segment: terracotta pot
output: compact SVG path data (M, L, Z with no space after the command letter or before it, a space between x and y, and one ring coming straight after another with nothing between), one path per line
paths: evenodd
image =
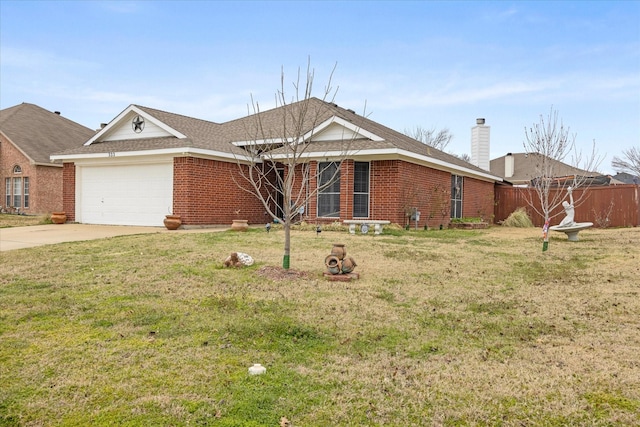
M342 259L342 265L341 270L343 274L351 273L357 265L354 259L350 257Z
M66 214L65 212L53 212L51 215L51 221L55 224L63 224L65 223L67 219Z
M237 231L247 231L248 227L248 220L238 220L234 219L231 226L231 229Z
M166 215L164 222L165 227L169 230L174 230L178 229L181 225L181 217L178 215Z
M334 243L331 251L331 255L335 256L340 260L341 260L346 256L346 252L345 245L343 244L338 243Z
M328 255L325 259L325 264L330 274L339 274L341 270L340 260L334 255Z

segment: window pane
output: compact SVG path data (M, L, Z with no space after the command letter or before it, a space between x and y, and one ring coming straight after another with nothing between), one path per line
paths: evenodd
M27 177L23 178L24 186L24 208L28 208L29 206L29 179L30 178Z
M22 198L22 179L20 178L14 178L13 181L13 207L18 208L22 206L22 202L21 204Z
M5 181L5 204L8 208L11 204L11 178L6 178Z
M369 193L369 162L355 162L354 173L354 192L363 193Z
M355 217L369 217L368 209L369 199L368 194L354 194L354 198L353 215Z
M451 218L461 218L462 216L463 185L463 177L455 175L451 175Z
M340 213L340 172L338 168L338 164L333 162L324 162L318 164L319 172L318 186L321 187L330 182L333 177L332 183L318 192L318 217L339 217Z
M369 217L369 170L370 164L367 162L354 162L354 178L353 211L353 217Z
M318 217L339 217L340 209L340 203L339 194L329 193L320 193L318 199Z

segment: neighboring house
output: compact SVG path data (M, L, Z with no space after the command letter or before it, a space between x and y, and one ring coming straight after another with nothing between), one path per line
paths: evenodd
M250 116L224 123L216 123L131 104L81 147L55 154L51 158L64 163L64 208L70 220L85 223L160 226L165 215L169 213L180 215L184 226L227 225L238 215L254 224L263 224L271 220L256 197L238 188L240 167L247 168L250 149L248 130L255 124L256 116ZM343 154L339 149L345 138L351 141L348 158L341 164L339 181L317 197L312 198L304 211L304 220L321 223L354 219L385 220L405 225L414 208L422 214L416 226L448 224L451 218L482 216L488 219L493 215L494 185L500 178L484 170L334 104L312 98L286 107L295 110L304 106L318 112L321 119L313 129L306 124L305 134L310 135L303 143L309 144L304 161L312 172L340 159ZM261 122L273 138L284 140L291 135L275 135L284 115L281 107L260 113ZM305 183L310 188L319 185L314 178Z
M515 186L530 186L531 180L538 177L537 169L541 155L536 153L507 153L506 155L490 161L490 170L491 174L498 176ZM553 169L555 177L561 178L575 175L588 176L600 175L596 173L583 170L553 159L548 159Z
M23 103L0 111L0 179L2 180L0 190L0 206L4 212L35 214L43 214L61 210L63 206L62 196L63 179L62 162L53 163L49 158L52 153L80 146L96 132L61 116L59 112L50 112L34 104Z
M613 179L620 183L627 184L633 184L637 185L640 184L640 177L628 173L622 172L620 172L615 175L611 178Z

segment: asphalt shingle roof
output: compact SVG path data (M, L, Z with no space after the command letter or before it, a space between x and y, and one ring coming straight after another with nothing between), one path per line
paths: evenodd
M27 103L23 103L15 106L0 110L0 130L32 161L37 164L51 164L50 155L57 152L80 146L95 134L94 130L87 128L56 113L51 112L36 105Z
M427 157L484 174L488 172L454 156L426 145L410 137L337 105L314 98L294 103L223 123L217 123L185 116L138 105L136 107L186 136L186 140L172 137L115 141L95 142L88 146L68 150L57 154L83 154L116 151L135 151L168 148L193 147L238 155L246 154L245 150L232 144L236 142L273 138L292 137L307 133L330 118L335 116L353 124L357 128L365 130L381 137L383 141L375 141L368 139L359 139L353 142L351 149L360 150L372 150L397 149ZM318 152L322 153L333 147L338 147L342 141L330 141L314 142L306 149L307 153ZM261 128L258 133L258 122Z
M492 175L502 177L506 180L515 184L520 183L528 183L534 178L538 177L537 166L539 162L540 154L532 153L512 153L514 164L514 174L510 177L505 177L505 159L506 155L490 161L490 170ZM549 160L553 166L553 170L556 177L560 177L574 175L592 175L596 172L589 172L584 170L550 158Z

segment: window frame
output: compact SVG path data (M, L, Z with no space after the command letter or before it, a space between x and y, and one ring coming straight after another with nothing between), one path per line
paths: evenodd
M23 208L28 210L30 202L29 192L30 182L29 177L23 177L23 181L22 185L23 191Z
M464 177L459 175L451 174L451 198L450 200L451 204L450 217L452 219L456 218L457 219L462 218L463 204ZM459 183L459 187L455 185Z
M14 208L22 208L22 177L13 177L12 194L12 200Z
M6 176L5 181L5 204L7 208L11 206L12 196L12 178Z
M317 195L316 199L317 209L317 217L326 218L340 218L340 193L341 177L340 162L318 162L317 183Z
M354 218L369 218L370 214L370 184L371 162L362 162L354 161L353 188L353 199L352 206ZM358 172L358 166L363 166L366 165L366 177L363 181L359 179L365 175ZM361 196L365 199L365 203L355 201L360 198L356 196ZM364 206L367 212L360 211L360 209L355 207L358 205L359 207ZM357 191L362 189L357 187L366 185L366 191Z

